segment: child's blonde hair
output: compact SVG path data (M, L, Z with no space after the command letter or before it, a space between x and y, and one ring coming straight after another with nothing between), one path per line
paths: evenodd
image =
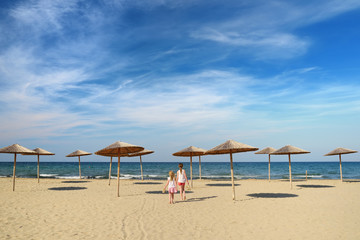
M169 171L170 181L171 179L171 181L175 179L175 175L173 171Z

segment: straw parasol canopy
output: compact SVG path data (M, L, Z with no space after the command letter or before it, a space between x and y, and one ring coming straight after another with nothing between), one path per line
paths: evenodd
M269 154L274 155L288 155L289 161L289 174L291 189L292 187L292 181L291 164L291 159L290 155L293 154L306 154L311 152L289 145L287 145Z
M29 153L33 153L35 152L18 144L13 144L13 145L5 147L0 149L0 153L7 153L14 154L14 160L13 177L13 191L15 191L15 183L16 165L16 155L19 154Z
M274 152L275 150L276 152L276 149L271 147L267 147L257 152L254 153L257 154L268 154L268 176L270 182L270 153Z
M23 155L37 155L37 174L38 184L39 182L40 173L39 170L39 161L40 157L38 156L43 155L55 155L55 154L40 148L33 149L34 153L23 153Z
M340 177L341 181L343 180L342 173L342 167L341 156L342 154L346 154L357 153L357 151L355 150L353 150L345 148L340 147L338 148L337 148L330 152L324 155L325 156L339 155L340 169Z
M232 185L233 193L233 200L235 200L235 189L234 180L233 165L233 161L232 154L235 153L242 152L255 151L259 149L246 144L245 144L237 142L233 140L229 140L224 143L213 148L204 153L207 154L211 155L222 154L230 154L231 172Z
M191 185L192 189L193 187L193 179L192 174L193 176L192 165L192 157L195 156L199 156L199 175L201 180L201 161L200 157L201 155L205 155L206 150L204 149L192 146L189 147L184 149L183 149L175 153L173 153L173 156L188 157L190 157L190 169Z
M142 160L142 156L145 155L151 154L155 152L154 151L145 149L141 151L136 153L132 153L127 156L132 157L134 157L139 156L140 158L140 162L141 176L142 182L143 180L143 173Z
M118 198L119 196L120 176L120 158L122 154L127 154L139 152L145 149L142 147L123 142L118 141L114 143L105 148L98 151L97 152L98 155L113 156L112 154L117 154L118 160L117 183L118 181L117 194Z
M79 177L81 180L81 170L80 157L83 156L87 155L91 155L93 153L86 152L81 150L77 150L65 156L68 157L78 157L79 165Z

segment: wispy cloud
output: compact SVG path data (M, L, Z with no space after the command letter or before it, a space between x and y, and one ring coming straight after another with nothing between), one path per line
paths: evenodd
M306 53L312 42L308 37L300 35L294 31L299 28L314 23L323 21L327 19L358 8L360 7L360 3L350 0L348 1L327 1L309 2L267 1L253 2L252 7L248 12L239 14L231 19L227 19L206 25L196 29L191 34L192 38L207 40L232 46L239 48L244 52L249 48L252 50L247 53L253 55L258 59L284 59L297 57Z

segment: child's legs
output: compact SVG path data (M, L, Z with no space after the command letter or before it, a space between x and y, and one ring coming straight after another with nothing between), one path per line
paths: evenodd
M180 194L182 200L183 198L183 186L181 185L179 186L180 190Z
M185 194L185 185L181 185L180 187L181 199L184 200Z
M174 203L174 193L171 193L171 203Z
M172 203L172 196L170 195L172 195L169 191L169 203Z

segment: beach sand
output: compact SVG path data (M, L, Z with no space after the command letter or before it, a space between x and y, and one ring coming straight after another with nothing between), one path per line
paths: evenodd
M199 180L194 181L194 187L187 195L187 201L180 201L180 195L176 194L175 199L176 203L171 206L168 202L168 195L161 192L166 181L153 181L121 180L120 197L116 197L116 180L112 180L110 187L107 180L85 180L41 179L39 185L36 179L16 179L16 192L12 192L12 178L0 178L0 239L170 239L174 238L183 239L321 239L360 239L360 180L342 183L338 180L322 180L294 181L291 191L289 181L281 180L270 181L264 180L236 180L236 201L232 200L231 181L221 181Z

